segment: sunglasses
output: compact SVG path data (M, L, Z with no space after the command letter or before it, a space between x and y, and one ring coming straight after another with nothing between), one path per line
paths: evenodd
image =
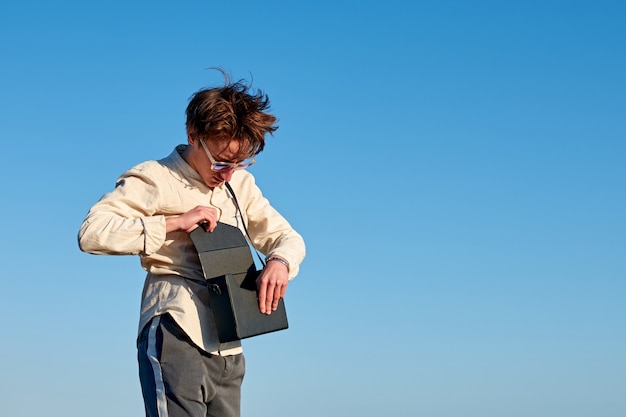
M255 157L252 157L243 161L237 163L216 161L209 151L204 141L205 140L199 140L206 153L208 157L211 162L211 169L215 171L219 171L226 170L230 169L237 170L245 169L254 164L256 161Z

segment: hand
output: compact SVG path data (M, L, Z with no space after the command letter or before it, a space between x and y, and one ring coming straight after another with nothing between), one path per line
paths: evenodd
M181 215L174 217L168 217L166 220L166 232L179 231L183 231L189 233L196 229L200 224L207 223L206 231L211 232L214 230L217 225L217 211L215 208L204 206L196 206L196 207Z
M264 269L257 279L256 283L259 293L259 308L261 313L270 315L269 314L277 309L280 299L284 298L288 284L288 268L280 262L274 261L269 261Z

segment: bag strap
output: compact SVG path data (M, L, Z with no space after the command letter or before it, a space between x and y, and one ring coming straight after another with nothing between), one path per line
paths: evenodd
M254 249L259 260L264 268L266 265L259 252L252 243L252 240L248 231L244 217L236 196L233 189L229 183L230 182L225 182L225 185L232 197L237 210L241 217L243 228L250 244Z

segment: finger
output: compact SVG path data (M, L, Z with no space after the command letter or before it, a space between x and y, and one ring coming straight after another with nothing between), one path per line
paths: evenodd
M215 229L217 225L217 224L215 221L209 220L205 223L206 225L205 231L209 232L213 232Z
M272 311L276 311L280 300L282 297L282 290L283 286L276 285L274 292L274 295L272 303Z
M216 220L210 217L203 217L199 223L203 228L206 232L212 232L216 229L217 224Z
M273 309L274 311L273 304L275 298L274 293L276 285L272 284L268 284L266 301L265 305L266 309L265 310L266 314L270 314Z
M194 224L192 225L186 229L184 229L185 232L190 233L192 232L200 226L199 224Z
M258 299L259 297L259 308L261 313L265 314L266 310L266 305L267 283L262 280L261 280L258 286L259 294Z

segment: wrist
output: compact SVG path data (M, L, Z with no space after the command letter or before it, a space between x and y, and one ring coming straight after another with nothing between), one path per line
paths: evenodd
M286 260L280 257L272 255L266 257L266 263L272 262L272 261L281 263L282 264L289 270L289 262Z

